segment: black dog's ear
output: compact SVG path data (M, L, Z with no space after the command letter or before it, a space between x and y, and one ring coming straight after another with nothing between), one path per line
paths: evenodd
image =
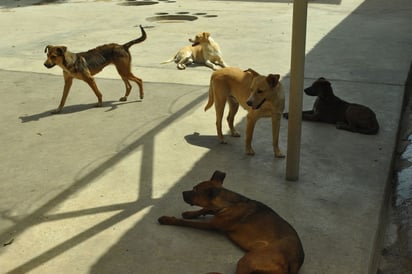
M217 181L223 183L223 181L225 178L226 174L223 172L216 170L213 174L211 178L211 181Z

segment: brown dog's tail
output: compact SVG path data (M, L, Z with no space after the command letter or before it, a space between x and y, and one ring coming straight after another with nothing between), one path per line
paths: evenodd
M124 47L127 51L132 45L139 43L140 43L146 40L147 36L145 31L143 27L140 24L141 33L142 33L141 37L138 38L134 40L130 41L127 43L123 45L123 49Z
M204 111L207 111L214 103L214 102L213 81L212 82L213 75L210 82L209 90L209 94L208 101L204 109Z

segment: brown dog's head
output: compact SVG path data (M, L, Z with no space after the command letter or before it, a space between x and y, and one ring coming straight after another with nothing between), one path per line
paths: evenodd
M252 109L259 109L266 100L272 100L276 94L276 89L279 83L280 75L278 74L269 74L267 77L259 75L255 76L252 82L251 87L251 93L249 97L246 102L248 106L252 107Z
M225 178L226 174L220 171L215 171L209 181L205 181L198 184L194 186L192 190L183 192L183 198L185 202L191 205L194 205L215 211L218 211L239 202L243 202L248 199L245 197L222 187L224 178Z
M331 85L331 83L321 76L320 78L315 81L311 86L304 89L304 91L307 95L312 96L317 96L321 98L325 98L329 97L333 95L333 91Z
M199 206L205 208L216 208L213 201L218 195L222 188L223 181L225 177L226 173L219 171L215 171L209 181L205 181L200 183L193 187L193 189L189 191L182 192L184 201L189 204Z
M44 64L45 67L50 68L54 67L55 65L59 65L63 64L65 54L67 50L67 47L63 46L55 46L48 45L45 49L45 53L47 53L47 58Z
M200 32L193 38L195 39L189 39L189 40L192 44L192 46L195 46L209 41L209 38L211 34L208 32Z

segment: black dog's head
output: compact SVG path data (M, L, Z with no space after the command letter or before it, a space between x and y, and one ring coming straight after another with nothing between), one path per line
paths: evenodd
M333 95L333 91L331 85L331 83L324 78L322 77L318 79L311 85L311 86L304 89L304 91L307 95L312 96L317 96L323 98L325 98Z

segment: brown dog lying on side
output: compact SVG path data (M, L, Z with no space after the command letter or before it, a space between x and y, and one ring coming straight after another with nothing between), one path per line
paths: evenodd
M216 112L216 123L218 138L221 143L226 143L223 137L222 128L222 120L224 113L225 104L228 103L229 107L229 113L227 119L232 137L239 137L240 135L234 127L234 118L238 110L239 104L248 112L247 116L246 137L246 153L249 155L255 155L251 145L254 128L257 120L262 117L271 117L272 121L272 126L273 148L275 157L285 157L278 145L281 115L284 109L285 101L284 91L282 85L279 81L280 76L277 74L270 74L267 76L263 76L251 69L244 71L238 68L232 67L228 67L213 72L210 82L209 95L209 99L204 111L209 109L214 103Z
M215 171L210 181L201 182L190 191L183 191L183 198L186 203L202 207L199 211L190 211L181 213L184 219L173 217L163 216L158 219L160 224L182 226L208 230L217 230L225 233L234 243L247 252L238 262L236 273L241 274L263 273L280 274L297 274L304 260L304 251L298 235L292 226L269 207L257 201L251 200L241 195L222 187L225 173L219 171ZM192 219L208 214L214 216L210 219L195 221L186 219Z
M334 95L330 82L325 79L322 77L315 81L312 85L304 90L305 93L310 96L317 96L317 97L312 110L302 112L302 120L316 121L336 124L336 129L340 129L367 134L377 134L379 130L379 125L375 113L369 108L363 105L351 103L349 103L341 99ZM288 113L284 113L283 117L288 118Z
M51 68L57 65L63 69L63 74L65 82L63 93L59 106L53 113L59 113L63 108L72 84L73 78L76 78L85 81L91 88L95 94L98 100L97 107L102 106L102 95L97 86L93 77L96 74L109 64L114 64L126 87L126 92L124 96L120 98L120 101L126 101L132 87L128 80L136 82L139 87L140 97L142 100L144 95L143 88L143 84L141 79L133 75L131 71L131 56L129 49L132 45L143 42L147 36L142 26L140 26L142 36L125 44L121 45L113 43L100 46L85 52L75 53L68 51L66 46L55 46L47 45L44 52L47 53L47 58L44 64L47 68Z
M162 64L173 62L177 64L177 69L183 70L189 65L193 63L204 64L214 70L219 68L215 65L219 65L223 67L227 67L227 65L223 60L221 51L219 46L212 38L210 32L201 32L196 35L194 39L188 39L193 44L184 47L177 52L175 56L171 59L167 61L162 62Z

